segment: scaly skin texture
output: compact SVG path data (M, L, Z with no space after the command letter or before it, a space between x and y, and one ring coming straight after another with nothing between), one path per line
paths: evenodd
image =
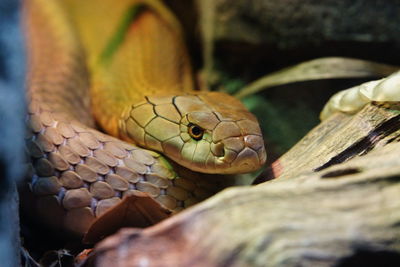
M146 9L130 22L119 44L107 50L126 9L137 1L64 1L28 0L24 3L24 19L27 36L27 47L29 60L28 87L29 114L27 120L29 128L26 135L30 172L26 190L22 194L22 204L35 220L59 230L71 232L80 235L86 232L94 220L121 201L124 196L145 192L168 210L175 212L194 204L213 194L230 183L226 178L221 182L216 175L208 175L192 172L229 173L250 171L262 165L266 159L260 131L255 119L238 101L224 94L194 91L191 69L178 24L173 16L157 1L145 1L152 9ZM96 122L110 134L149 149L161 152L189 169L181 167L174 169L169 161L158 153L143 149L97 131L94 127ZM204 129L201 140L188 139L188 130L193 123ZM148 218L152 211L140 206L138 215ZM91 20L82 21L82 16Z
M88 59L88 64L92 74L92 92L93 108L96 119L107 132L144 147L161 152L181 165L198 172L231 174L236 173L244 173L256 170L265 163L266 155L260 129L257 120L238 100L224 93L206 92L195 91L189 59L184 45L179 25L170 12L157 1L121 0L116 4L105 1L100 2L88 0L82 7L82 1L67 0L70 12L83 42ZM204 132L203 138L197 141L189 136L189 128L193 124L199 126ZM142 3L146 4L136 16L129 15L129 11ZM114 41L118 35L122 36L119 41ZM106 33L101 33L104 28Z
M225 94L208 92L208 93L159 97L147 97L146 101L132 106L126 113L122 120L122 133L141 146L162 152L175 161L192 170L207 173L244 173L258 169L265 161L265 152L262 138L259 127L253 115L248 112L239 101L233 98L227 98ZM188 132L193 125L199 126L205 132L200 140L193 139Z

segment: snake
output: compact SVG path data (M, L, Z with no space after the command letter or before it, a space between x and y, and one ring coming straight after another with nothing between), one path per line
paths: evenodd
M27 178L21 191L23 211L33 220L50 229L78 236L84 235L93 223L122 201L127 196L145 196L151 198L161 207L173 213L195 204L215 193L225 183L229 183L229 174L253 172L263 166L267 159L261 130L256 118L241 102L228 94L199 89L194 75L181 26L174 14L160 0L101 0L25 0L22 13L28 59L27 88L28 111L26 118L27 130L25 135L27 159ZM137 206L137 223L150 220L154 206Z

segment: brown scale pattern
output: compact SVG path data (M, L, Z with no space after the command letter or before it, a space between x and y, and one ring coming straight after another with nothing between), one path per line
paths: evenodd
M122 197L140 192L145 192L174 213L215 193L217 187L200 179L199 175L184 169L179 176L165 165L162 156L137 147L97 131L90 110L88 74L83 53L78 40L69 25L60 5L61 1L35 0L26 0L24 4L24 16L27 39L28 67L27 91L29 106L27 117L26 150L29 159L27 177L24 189L29 189L21 194L21 201L24 211L35 220L47 226L81 235L86 232L94 220L121 201Z
M57 226L79 234L84 233L93 221L114 205L120 202L123 197L138 191L147 193L167 209L175 212L192 205L212 195L216 190L216 185L208 181L203 181L195 175L187 173L187 178L183 178L165 167L160 156L106 135L75 121L64 121L55 118L52 112L38 108L29 111L28 126L26 138L26 147L30 158L31 172L28 179L29 185L36 199L35 209L52 214L59 214L61 225ZM41 221L46 220L49 215L38 212Z

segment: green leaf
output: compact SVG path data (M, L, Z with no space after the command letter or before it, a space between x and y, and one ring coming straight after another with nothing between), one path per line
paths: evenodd
M313 127L318 124L318 114L304 103L299 102L296 106L282 102L272 102L261 96L257 95L253 95L242 99L245 106L253 113L257 116L262 130L268 144L274 144L273 152L277 154L281 154L285 152L290 148L308 132ZM267 150L271 150L269 147Z

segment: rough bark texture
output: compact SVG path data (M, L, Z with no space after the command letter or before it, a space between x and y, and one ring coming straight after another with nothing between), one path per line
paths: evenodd
M126 229L98 244L94 252L88 259L85 266L125 266L129 264L133 266L339 266L395 266L400 264L400 202L398 198L400 191L400 150L400 112L370 105L355 116L336 115L321 124L280 159L282 174L280 178L255 186L231 188L196 206L153 227L142 230ZM315 172L316 167L323 170Z
M272 177L265 176L261 175L259 181L263 178L271 178L278 177L282 178L295 177L304 172L322 170L330 166L338 164L357 156L363 155L373 150L378 149L390 142L396 141L399 138L400 120L398 112L392 109L371 105L365 107L363 111L353 116L340 113L334 115L329 120L322 123L309 132L301 141L275 162L273 164L271 169L266 171L272 171ZM392 108L395 108L394 102Z
M327 40L331 41L382 42L394 42L399 43L400 39L399 19L400 1L370 0L345 0L341 1L329 0L325 1L311 0L287 0L283 1L259 0L241 0L232 2L228 0L217 0L215 4L216 11L215 32L217 40L230 40L253 43L273 43L286 47L301 46L305 43L313 43Z
M394 64L400 62L400 55L396 52L400 45L400 19L397 15L400 11L400 1L370 0L344 0L340 1L330 0L325 1L311 0L240 0L236 1L222 0L196 0L198 7L203 43L203 56L206 75L210 73L213 65L249 81L275 70L303 61L325 56L341 56L359 58ZM209 75L208 79L209 83L214 84L217 77Z
M23 154L22 144L23 136L23 114L24 107L23 86L24 62L21 33L19 27L18 1L12 0L0 0L0 125L3 125L0 129L0 228L0 266L19 266L19 230L18 207L18 197L15 183L21 176L23 168L21 166Z

